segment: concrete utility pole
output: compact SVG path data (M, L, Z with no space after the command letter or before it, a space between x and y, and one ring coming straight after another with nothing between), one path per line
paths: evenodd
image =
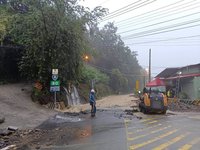
M151 49L149 49L149 83L151 80Z

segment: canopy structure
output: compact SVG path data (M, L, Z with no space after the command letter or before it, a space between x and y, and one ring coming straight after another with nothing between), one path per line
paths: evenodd
M160 86L165 86L165 82L161 79L159 78L155 78L154 80L146 84L147 87L151 87Z

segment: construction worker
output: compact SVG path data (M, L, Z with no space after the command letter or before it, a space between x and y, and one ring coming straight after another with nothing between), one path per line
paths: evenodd
M171 90L170 88L167 92L167 97L170 98L171 98Z
M89 97L89 101L91 106L91 117L94 117L96 112L96 108L95 95L95 90L93 89L91 89Z

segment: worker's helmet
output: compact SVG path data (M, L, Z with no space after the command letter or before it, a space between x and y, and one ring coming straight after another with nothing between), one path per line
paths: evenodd
M95 90L93 89L91 89L91 93L95 93Z

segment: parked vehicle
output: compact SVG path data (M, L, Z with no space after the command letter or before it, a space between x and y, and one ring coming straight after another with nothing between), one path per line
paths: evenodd
M143 90L143 94L140 98L139 108L141 112L145 113L144 114L152 112L161 113L165 114L168 108L167 96L166 96L164 92L160 91L159 88L153 87L154 88L149 88L149 90Z

